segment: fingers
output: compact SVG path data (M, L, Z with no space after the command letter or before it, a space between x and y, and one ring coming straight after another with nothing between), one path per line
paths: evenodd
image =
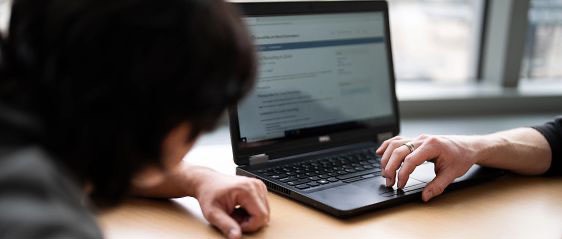
M390 142L391 142L395 140L399 140L403 139L399 136L396 136L392 138L384 141L379 147L376 151L377 156L378 155L382 155L388 146Z
M441 194L450 183L452 183L455 178L456 178L452 172L453 171L443 171L442 173L438 174L437 175L430 183L428 183L422 193L422 200L426 202L433 198L434 197Z
M268 191L266 185L261 181L259 181L260 187L261 189L262 201L264 201L267 208L268 214L269 216L271 209L270 211L270 206L267 197L267 193ZM269 222L269 217L268 215L267 222L268 224Z
M394 185L396 177L396 171L400 169L397 179L399 188L404 188L409 180L409 176L413 173L416 167L429 160L435 160L436 176L431 182L427 184L422 194L422 200L427 201L436 196L441 194L449 184L453 182L457 175L461 175L466 172L471 165L461 161L454 161L458 156L463 154L458 152L459 146L447 138L422 135L411 141L399 137L395 137L384 142L377 150L377 154L382 154L381 165L382 173L386 178L386 185L390 186ZM403 144L409 142L413 144L414 148L413 153Z
M422 134L414 140L407 139L397 136L384 142L377 150L377 155L382 153L381 162L382 175L386 178L386 186L389 187L394 185L396 177L396 171L403 166L406 158L412 153L408 147L404 146L405 143L409 143L413 144L415 150L425 141L428 136ZM403 188L406 184L410 174L412 173L416 166L420 165L424 160L420 162L416 162L410 166L407 171L403 171L402 174L405 175L398 179L398 186Z
M402 140L398 141L395 141L394 145L391 144L389 145L385 154L391 154L383 157L389 157L385 165L381 162L381 166L383 169L383 176L386 177L386 186L390 187L395 184L396 175L396 171L401 167L402 167L406 157L407 157L412 153L408 147L403 144L407 143L407 142L411 143L416 150L423 141L419 140L410 141L408 140ZM405 185L407 180L403 181L398 180ZM391 147L394 148L390 153L389 150L391 150ZM414 167L420 164L413 165Z
M436 148L431 145L426 143L423 143L410 154L406 156L398 174L398 188L404 188L409 178L409 175L412 174L416 167L420 165L426 161L439 157L439 152Z
M408 147L402 146L404 147L399 147L393 150L384 169L384 174L386 178L386 186L389 187L395 184L396 172L401 165L405 157L410 153L410 149L406 148Z
M210 223L218 228L223 234L229 238L241 238L242 232L250 232L258 230L269 222L270 209L267 199L267 189L264 183L259 180L240 176L234 177L225 177L222 182L227 184L219 187L202 194L199 199L204 215Z
M237 194L237 200L238 204L246 210L250 216L248 220L242 222L240 225L243 231L249 231L247 232L255 231L265 225L269 222L270 212L269 207L266 196L266 189L262 182L258 180L251 180L255 182L252 182L250 187L254 187L251 189L242 191Z
M241 238L241 229L237 222L232 218L222 209L218 207L214 206L209 209L205 212L205 216L210 223L218 228L227 238L232 239L237 239Z
M392 154L397 148L401 147L404 143L408 142L408 140L406 139L398 138L400 139L396 139L389 142L385 148L383 155L381 157L381 167L382 169L386 168L388 162ZM382 175L386 177L387 175L384 174L384 170Z

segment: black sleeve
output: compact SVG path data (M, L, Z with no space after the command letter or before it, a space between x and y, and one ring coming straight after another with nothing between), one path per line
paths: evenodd
M532 127L541 133L545 137L549 144L551 149L552 155L552 159L550 169L544 174L549 175L562 175L562 115L553 121L547 123L543 125Z
M81 190L53 164L49 161L49 157L40 150L28 148L0 157L0 238L13 239L41 238L90 239L99 239L103 236L96 223L94 217L81 201Z

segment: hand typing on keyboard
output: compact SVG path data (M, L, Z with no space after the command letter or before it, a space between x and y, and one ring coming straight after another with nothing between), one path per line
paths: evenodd
M387 140L377 149L376 153L381 156L381 167L383 170L382 174L386 179L386 186L390 187L394 185L397 177L397 184L398 188L404 188L409 178L410 174L414 171L416 167L427 161L432 160L435 164L435 169L436 177L430 182L422 192L422 200L427 201L443 192L445 188L457 178L465 174L472 165L476 163L477 153L481 152L479 149L480 145L476 138L469 136L429 136L423 135L413 139L403 138L399 136Z

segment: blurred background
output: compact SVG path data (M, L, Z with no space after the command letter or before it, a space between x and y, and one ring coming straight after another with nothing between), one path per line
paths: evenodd
M395 58L397 79L403 81L429 81L445 83L464 83L476 80L483 41L486 13L486 0L389 0L393 52ZM528 28L525 40L525 45L521 75L524 80L562 80L562 0L531 0L528 12Z
M388 0L390 15L390 26L398 95L401 113L406 116L453 114L462 113L485 115L491 113L537 112L562 113L562 89L562 0ZM9 17L9 7L11 0L0 0L0 30L5 31Z

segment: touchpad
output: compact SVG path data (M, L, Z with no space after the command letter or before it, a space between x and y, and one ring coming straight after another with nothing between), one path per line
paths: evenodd
M381 194L386 193L390 191L393 191L398 190L396 184L392 187L390 188L385 186L386 182L385 178L381 177L380 177L376 179L378 180L368 181L363 181L355 183L355 185L359 186L361 188L371 191L377 191ZM423 184L424 183L420 181L415 179L410 178L407 182L404 189L406 189L416 185Z
M413 178L423 182L427 183L431 181L435 178L436 175L434 171L434 163L430 163L428 162L418 166L410 176L410 178Z

